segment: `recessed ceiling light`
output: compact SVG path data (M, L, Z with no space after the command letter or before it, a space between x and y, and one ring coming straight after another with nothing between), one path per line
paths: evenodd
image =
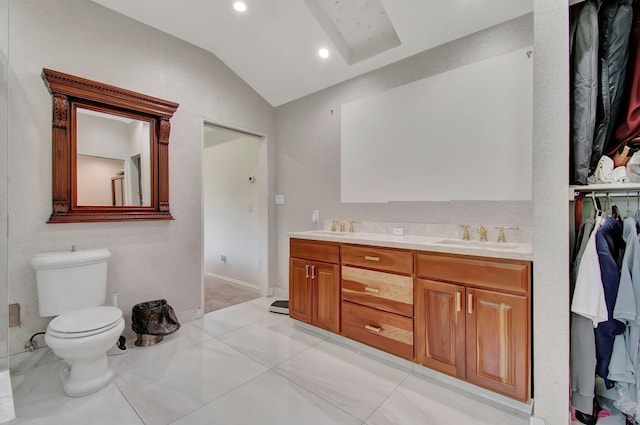
M246 11L247 7L245 3L242 1L237 1L235 2L234 2L233 6L236 11L242 12Z
M329 53L328 49L324 48L320 48L322 49L319 49L318 54L321 58L325 59L329 57Z

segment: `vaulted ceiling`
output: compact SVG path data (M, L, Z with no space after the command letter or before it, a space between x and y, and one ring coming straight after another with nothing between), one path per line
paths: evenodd
M244 13L233 9L234 0L92 0L97 3L209 51L214 54L274 106L280 105L447 42L531 12L533 7L532 0L244 0L248 9ZM318 51L323 47L329 50L329 58L319 58Z

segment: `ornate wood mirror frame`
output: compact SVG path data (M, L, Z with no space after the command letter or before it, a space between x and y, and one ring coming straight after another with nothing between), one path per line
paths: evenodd
M53 211L48 223L91 222L143 220L172 220L169 205L169 151L170 119L179 106L178 104L116 87L43 68L42 77L52 96L53 106L52 133L52 193ZM77 107L90 109L104 113L146 121L150 123L151 189L150 206L103 206L77 205L78 180L76 159L77 137Z

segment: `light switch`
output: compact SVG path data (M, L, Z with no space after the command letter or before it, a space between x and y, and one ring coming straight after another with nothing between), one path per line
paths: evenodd
M312 222L314 223L318 223L319 221L319 211L317 210L313 210L312 213Z
M283 205L284 203L284 195L275 195L275 204L278 205Z

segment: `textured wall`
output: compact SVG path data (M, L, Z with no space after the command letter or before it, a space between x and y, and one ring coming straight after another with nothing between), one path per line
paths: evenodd
M119 292L119 305L128 317L135 303L165 297L185 321L193 318L201 302L202 242L201 175L202 117L218 122L267 134L270 142L274 133L274 109L214 56L204 51L88 1L80 0L12 0L10 4L9 119L9 302L19 302L22 306L23 327L10 329L10 351L18 352L33 333L44 330L48 319L38 317L35 276L28 262L35 253L67 249L74 244L80 248L105 247L113 252L109 267L108 292ZM51 212L51 97L40 77L43 66L49 68L177 102L181 105L172 119L170 151L170 202L174 221L70 224L45 224Z
M534 77L534 132L533 136L534 152L534 279L534 336L533 340L535 365L533 376L535 387L535 415L546 420L549 425L569 423L569 241L569 205L567 197L569 166L569 113L568 8L566 3L555 0L534 0L535 28Z

